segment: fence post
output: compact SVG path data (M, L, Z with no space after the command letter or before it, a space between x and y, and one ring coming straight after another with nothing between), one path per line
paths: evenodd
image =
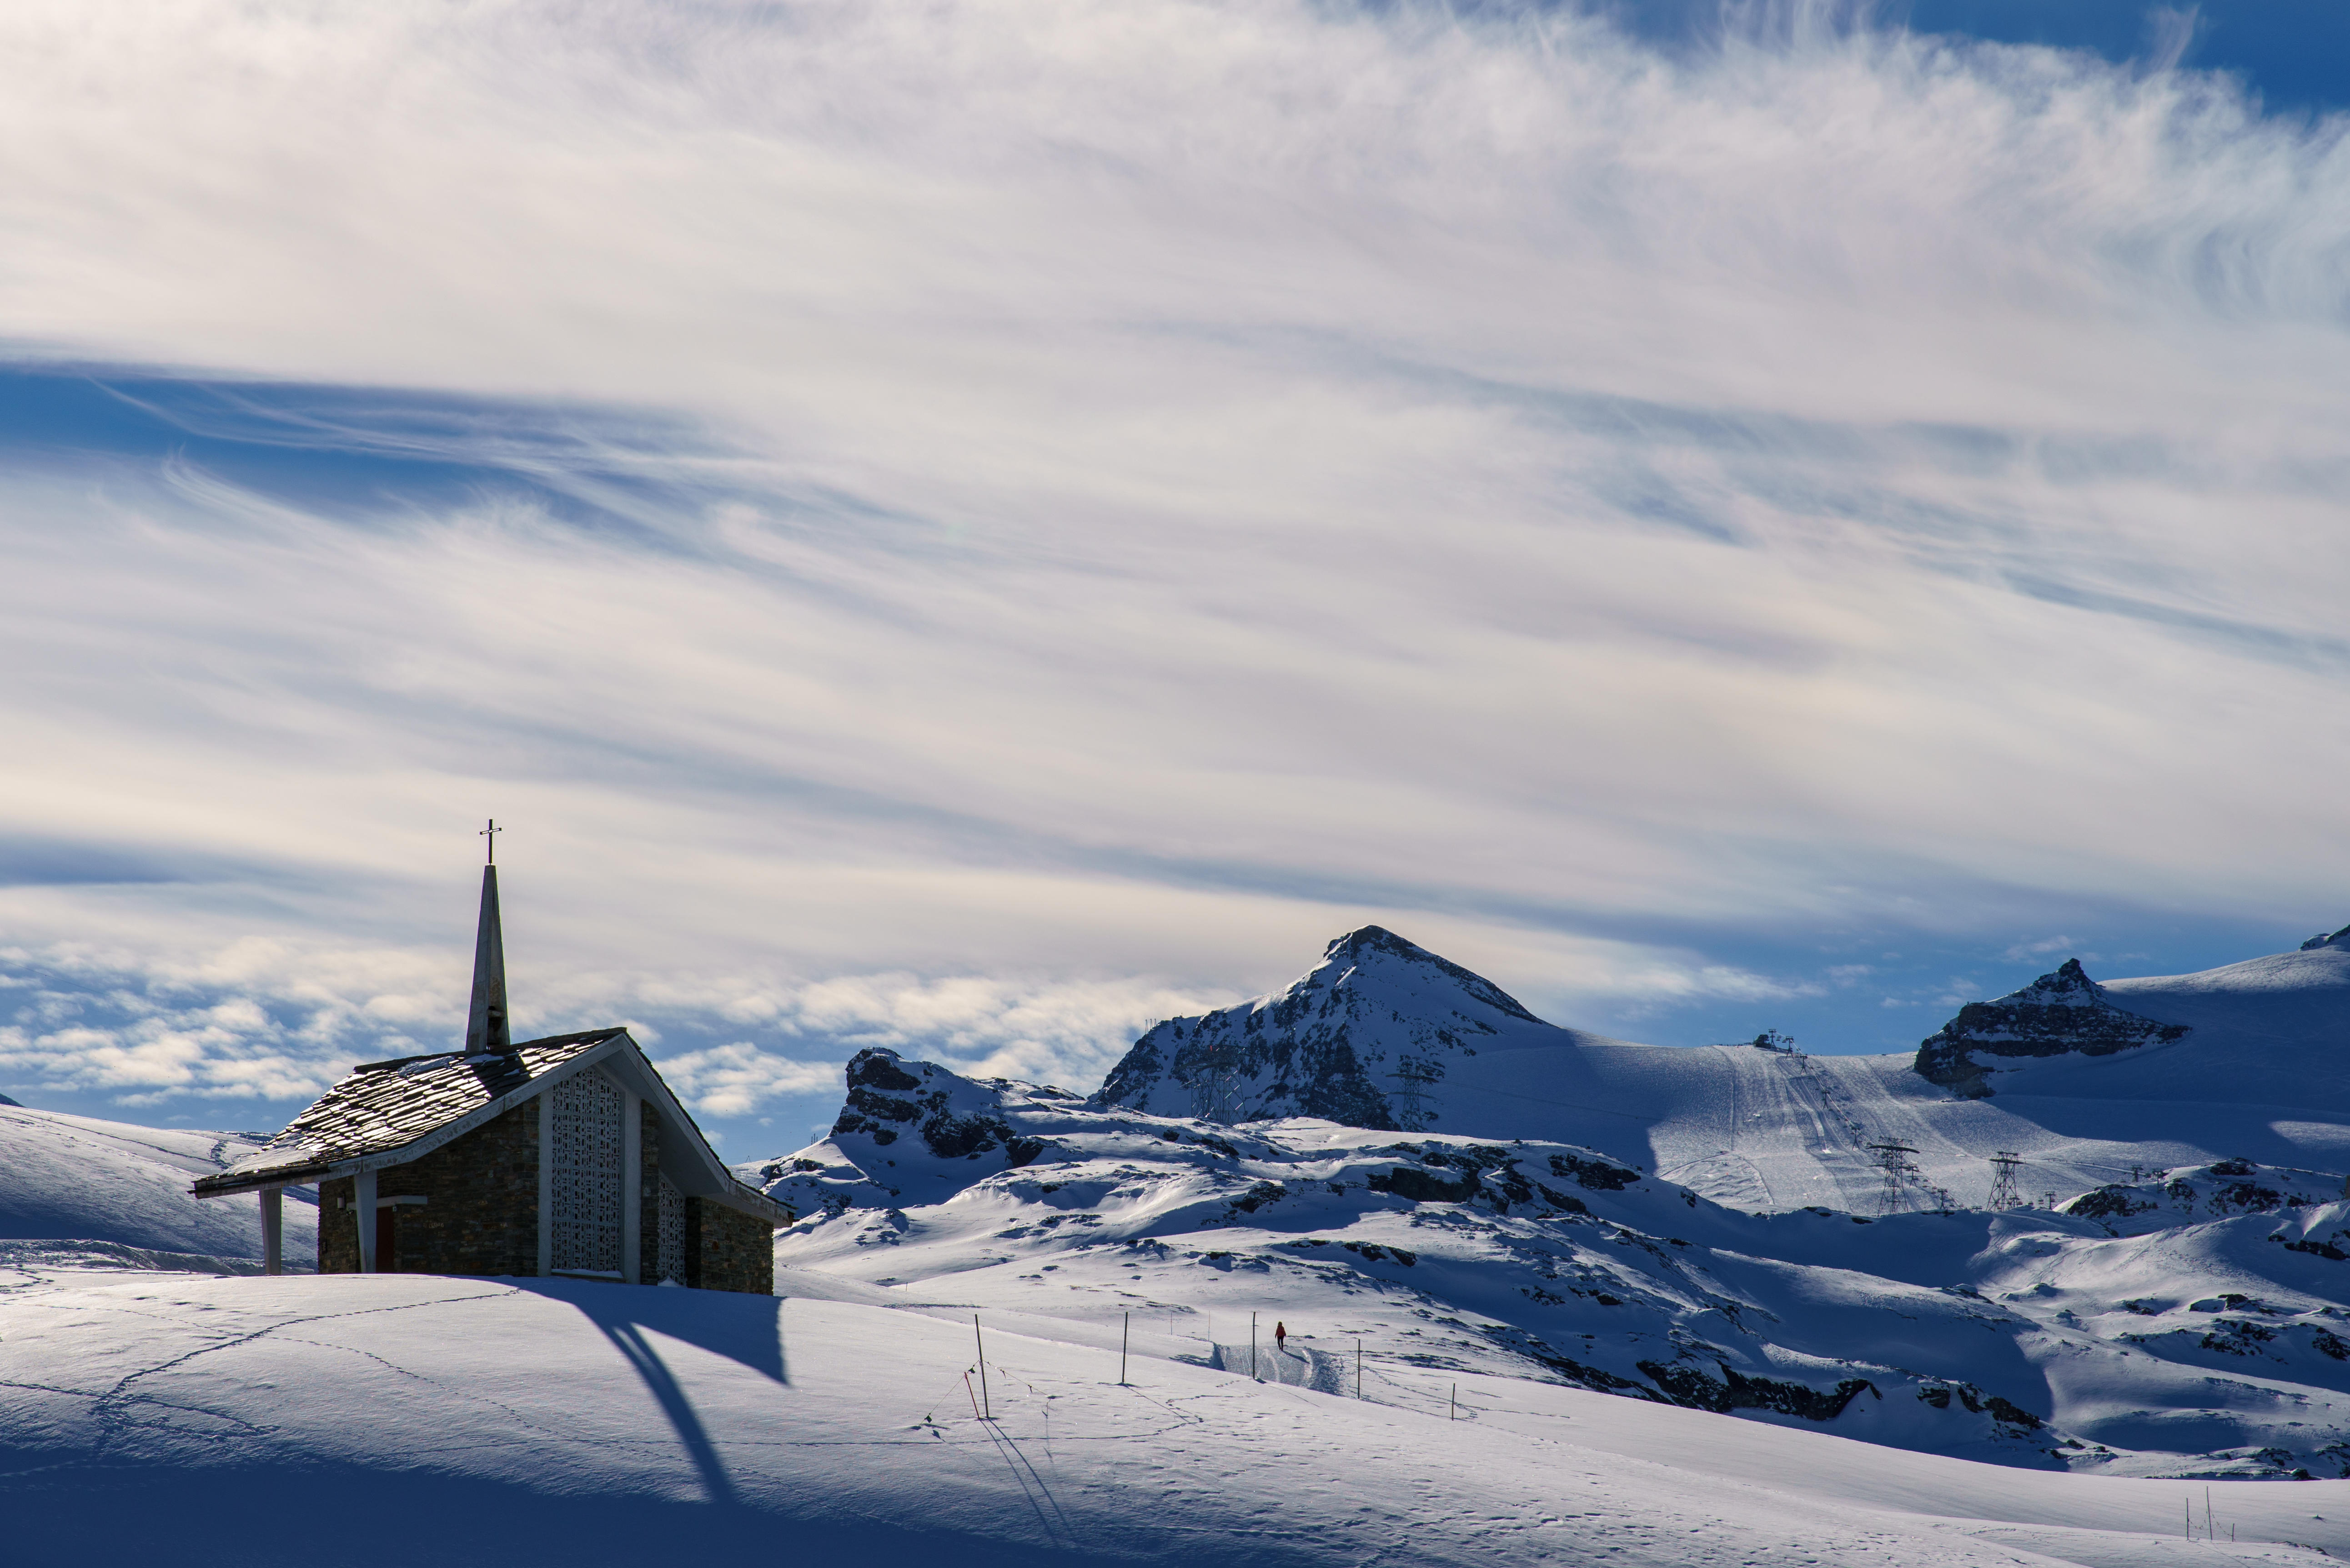
M981 1378L981 1389L985 1411L983 1419L992 1420L992 1399L988 1395L988 1386L984 1361L983 1338L981 1334L979 1315L975 1314L973 1319L975 1341L979 1353L979 1368Z

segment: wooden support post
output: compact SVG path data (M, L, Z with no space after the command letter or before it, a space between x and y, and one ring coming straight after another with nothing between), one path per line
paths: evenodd
M283 1244L283 1188L269 1185L260 1189L258 1197L264 1251L264 1274L274 1276L284 1274Z

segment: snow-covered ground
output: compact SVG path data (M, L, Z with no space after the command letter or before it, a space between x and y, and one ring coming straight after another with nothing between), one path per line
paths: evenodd
M981 1304L991 1421L976 1417L964 1379L979 1366L968 1301L951 1289L925 1289L921 1312L869 1303L901 1294L818 1275L786 1275L785 1300L616 1285L396 1276L218 1278L14 1270L0 1293L0 1556L13 1563L391 1565L697 1560L722 1551L757 1560L970 1564L1172 1561L1244 1564L1624 1563L1661 1568L2088 1564L2099 1568L2319 1562L2349 1550L2350 1481L2211 1486L2215 1543L2204 1534L2205 1484L2015 1471L1529 1382L1381 1360L1367 1369L1363 1400L1185 1363L1205 1343L1138 1320L1122 1386L1116 1322L1056 1320L1047 1334Z
M804 1214L776 1242L782 1300L585 1283L397 1277L218 1278L157 1267L198 1253L216 1271L259 1252L250 1204L195 1205L184 1185L251 1143L1 1108L0 1336L0 1562L86 1557L95 1521L118 1559L251 1563L615 1562L682 1551L853 1552L872 1562L1485 1563L2161 1564L2314 1562L2349 1552L2350 1385L2350 937L2197 976L2099 983L2072 968L1952 1019L1928 1058L1826 1059L1751 1046L1673 1051L1555 1029L1471 973L1369 928L1278 997L1153 1029L1096 1095L960 1075L880 1050L859 1054L831 1138L739 1169ZM2018 1150L2019 1196L2059 1202L1992 1210L1992 1154ZM1917 1168L1888 1184L1870 1144L1910 1145ZM309 1210L288 1205L289 1251L307 1256Z
M2133 1476L2350 1475L2350 1210L2332 1176L2240 1164L2177 1168L2138 1187L2101 1188L2079 1212L1747 1213L1573 1145L1375 1131L1303 1117L1233 1127L1092 1106L1054 1089L970 1079L876 1050L852 1063L849 1106L835 1137L790 1160L745 1170L808 1217L778 1238L785 1265L892 1288L900 1300L944 1291L1051 1336L1134 1312L1230 1369L1266 1366L1277 1323L1297 1333L1297 1376L1328 1388L1358 1344L1369 1364L1559 1383L1886 1445L2024 1467Z
M259 1147L267 1135L161 1129L55 1113L0 1104L0 1259L112 1262L127 1266L257 1268L263 1252L259 1211L255 1199L201 1202L190 1196L190 1183ZM284 1206L285 1246L290 1267L313 1267L316 1249L316 1195L309 1189L291 1189Z

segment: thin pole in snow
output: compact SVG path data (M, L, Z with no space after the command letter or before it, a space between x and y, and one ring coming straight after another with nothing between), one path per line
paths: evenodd
M981 1418L980 1408L976 1393L972 1388L969 1372L964 1375L967 1395L971 1400L975 1420Z
M975 1341L979 1350L979 1369L981 1380L981 1390L986 1412L982 1418L992 1420L992 1398L987 1397L988 1388L984 1362L983 1341L981 1333L979 1315L974 1314L973 1322Z
M2211 1498L2210 1488L2206 1487L2207 1539L2215 1539L2215 1532L2212 1527L2212 1519Z
M1122 1314L1121 1362L1119 1386L1127 1386L1128 1348L1130 1333L1130 1313Z
M1356 1344L1356 1352L1357 1372L1355 1396L1359 1400L1362 1397L1362 1352L1361 1340L1357 1338Z
M1257 1314L1253 1312L1251 1317L1251 1344L1250 1374L1253 1380L1257 1377Z
M1449 1419L1457 1420L1457 1384L1453 1384L1451 1388Z
M2189 1540L2192 1540L2191 1522L2191 1500L2182 1498L2182 1504L2185 1513L2185 1537Z

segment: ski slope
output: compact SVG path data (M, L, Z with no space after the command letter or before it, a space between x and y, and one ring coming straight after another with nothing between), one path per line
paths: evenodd
M2205 1484L2020 1472L1486 1375L1377 1362L1360 1400L1191 1364L1202 1342L1138 1327L1121 1386L1116 1314L1024 1323L981 1305L984 1357L954 1282L914 1292L790 1274L784 1300L606 1284L379 1276L219 1278L37 1268L0 1274L0 1498L11 1561L411 1568L412 1563L629 1563L717 1553L893 1565L1170 1562L1288 1565L1625 1563L1651 1568L1983 1568L2319 1563L2349 1549L2350 1481L2210 1487L2219 1542L2204 1542ZM965 1386L984 1362L988 1420Z
M134 1266L257 1268L263 1252L259 1212L254 1199L200 1202L189 1195L190 1183L259 1147L267 1135L161 1129L0 1105L0 1257L76 1257ZM309 1189L289 1189L284 1212L286 1254L291 1268L311 1268L316 1251L316 1196Z
M1096 1096L1106 1106L1231 1122L1308 1114L1365 1126L1547 1140L1607 1151L1741 1209L1785 1210L1817 1205L1876 1212L1884 1181L1868 1145L1900 1142L1918 1150L1902 1202L1919 1207L1939 1188L1962 1205L1986 1201L1996 1151L2020 1152L2024 1191L2064 1198L2147 1168L2193 1166L2238 1156L2268 1165L2350 1172L2350 932L2199 975L2107 981L2098 988L2113 1004L2147 1020L2188 1026L2178 1040L2098 1056L2078 1054L1993 1063L1989 1097L1968 1098L1918 1075L1911 1055L1824 1057L1742 1045L1683 1048L1639 1044L1549 1024L1471 972L1374 926L1336 940L1314 969L1283 992L1201 1017L1167 1021L1144 1035Z

